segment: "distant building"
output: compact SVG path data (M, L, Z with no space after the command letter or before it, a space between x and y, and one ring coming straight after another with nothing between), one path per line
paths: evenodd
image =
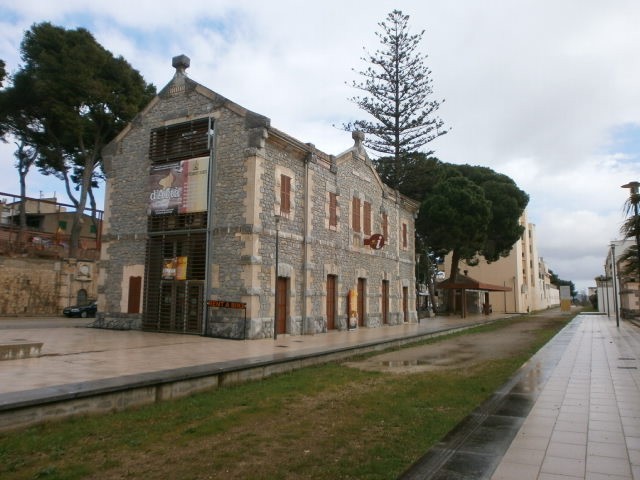
M595 279L599 311L612 316L616 315L620 318L632 318L640 316L640 282L633 276L626 276L621 273L626 264L620 259L626 250L635 245L635 239L613 240L608 249L604 264L605 273Z
M333 330L347 330L353 322L362 327L377 327L417 321L414 270L414 220L419 205L382 183L362 145L363 135L355 132L353 146L337 156L329 155L272 127L269 119L244 108L187 77L188 57L174 57L175 77L124 131L103 151L107 184L99 298L103 323L154 331L201 334L233 338L262 338L280 334L316 334Z
M72 206L58 203L56 198L23 198L18 195L1 193L0 198L0 301L0 315L60 315L64 307L76 304L86 304L97 297L98 260L102 211L98 211L95 218L83 214L79 249L73 259L69 255L69 238L74 215ZM20 204L25 206L26 228L20 228Z
M521 237L514 245L509 255L501 258L497 261L489 263L481 257L477 266L470 266L461 261L460 271L475 279L484 283L510 288L510 291L494 291L488 292L492 313L525 313L560 306L559 289L550 282L551 274L542 257L538 256L537 244L534 224L528 222L526 212L520 217L520 224L525 228ZM469 313L480 313L485 302L485 297L479 293L475 297L471 297L468 307ZM445 258L444 271L449 273L451 262L451 254Z

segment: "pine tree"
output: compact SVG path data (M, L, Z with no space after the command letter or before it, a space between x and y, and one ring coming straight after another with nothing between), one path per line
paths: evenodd
M442 102L430 98L433 94L431 72L425 64L427 56L417 51L425 30L417 34L410 34L408 25L409 17L397 9L388 14L386 21L377 24L382 28L376 35L380 39L381 48L361 59L369 64L366 70L357 73L365 79L361 81L353 81L352 86L364 92L364 96L355 96L349 99L374 118L374 120L358 120L343 124L344 129L350 131L361 131L368 135L365 141L365 146L386 157L379 160L381 162L392 162L392 166L381 165L388 173L390 170L389 182L392 187L398 188L403 179L402 159L408 154L416 151L447 131L442 120L434 115ZM431 155L434 151L427 151L426 156Z

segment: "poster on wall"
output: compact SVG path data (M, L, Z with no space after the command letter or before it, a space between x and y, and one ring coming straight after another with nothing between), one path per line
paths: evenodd
M162 273L162 280L187 280L187 270L188 256L178 256L176 257L166 258L163 260Z
M176 275L176 266L177 260L175 256L170 258L166 258L163 260L162 277L163 280L171 280L175 279Z
M168 164L153 166L150 175L149 214L154 215L179 214L206 211L207 207L207 193L209 161L209 157L201 157Z

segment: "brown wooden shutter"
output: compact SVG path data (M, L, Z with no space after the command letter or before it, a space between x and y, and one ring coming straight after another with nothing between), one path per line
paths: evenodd
M290 200L291 182L291 178L283 174L281 176L281 190L280 209L281 213L290 213Z
M365 201L363 204L363 224L364 234L367 235L371 235L371 205L369 202Z
M403 248L407 248L408 244L407 235L407 225L408 224L404 223L402 225L402 242Z
M329 193L329 224L332 228L337 226L337 195L334 193Z
M354 196L352 203L352 229L356 232L360 232L360 199L355 197Z

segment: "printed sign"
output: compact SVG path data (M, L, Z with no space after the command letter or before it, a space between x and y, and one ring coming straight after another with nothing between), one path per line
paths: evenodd
M151 171L150 180L149 210L152 215L157 215L200 212L207 210L207 193L209 161L208 157L200 157L169 164L154 166Z
M220 300L209 300L206 304L210 307L224 308L237 309L246 309L246 303L240 302L236 302Z
M369 245L372 249L377 250L383 248L385 244L385 239L383 235L381 234L373 234L369 239L365 239L365 245Z
M184 256L177 256L179 257L166 258L163 262L162 279L167 280L187 280L187 263L188 257Z

